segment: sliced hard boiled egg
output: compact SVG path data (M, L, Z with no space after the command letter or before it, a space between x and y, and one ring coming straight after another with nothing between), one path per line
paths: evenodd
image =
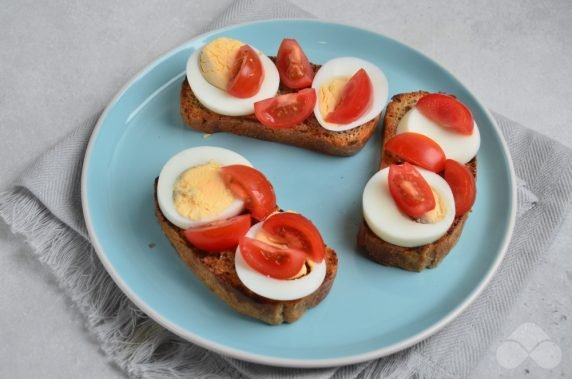
M248 289L261 296L274 300L285 301L299 299L311 294L320 287L326 275L326 259L319 263L314 263L309 273L295 279L289 279L285 280L275 279L260 273L248 265L241 253L239 247L237 247L235 258L235 268L238 276L241 281ZM258 223L251 227L245 237L256 238L260 231L263 223Z
M312 83L312 88L314 88L318 97L314 110L314 114L320 125L326 129L334 131L343 131L351 129L361 125L373 119L380 114L386 103L388 96L388 83L384 74L380 68L374 64L362 59L353 57L341 57L329 61L322 65L316 74ZM370 108L361 116L356 120L347 124L337 124L324 121L327 114L334 109L340 97L344 85L361 67L366 71L371 81L373 89L373 97Z
M201 49L196 50L187 61L186 72L188 82L194 94L202 105L214 112L222 115L235 116L242 116L254 113L254 103L275 96L278 90L280 79L278 71L275 65L266 55L254 48L259 55L264 71L264 79L257 94L248 98L237 98L227 93L225 89L226 83L229 79L229 75L232 52L244 43L226 38L215 40ZM202 54L204 48L206 53Z
M203 146L186 149L170 158L161 170L157 186L157 199L161 211L171 223L182 229L187 229L201 226L212 222L229 218L240 214L244 208L244 202L236 197L227 189L219 175L217 168L233 164L252 166L250 162L240 155L230 150L218 147Z
M464 164L468 162L477 155L480 145L480 134L476 122L471 135L464 135L452 130L440 126L425 116L415 107L414 107L403 116L398 125L396 133L399 134L407 132L414 132L422 134L434 140L442 149L448 159L452 159Z
M454 221L455 213L455 205L452 192L446 181L440 176L432 172L416 167L419 172L429 184L436 196L436 202L439 202L437 211L439 216L431 212L422 220L416 221L400 211L390 192L388 182L389 168L382 169L374 175L365 186L362 199L364 218L370 229L380 238L395 245L406 247L415 247L431 243L442 237L448 230Z

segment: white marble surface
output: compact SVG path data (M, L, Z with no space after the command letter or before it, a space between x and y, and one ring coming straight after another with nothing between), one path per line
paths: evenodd
M175 6L175 2L130 0L119 3L109 0L89 2L55 0L50 2L3 0L0 12L0 190L6 189L23 168L85 118L104 106L125 81L158 56L188 39L194 23L204 25L231 1L201 0ZM296 4L324 19L352 24L376 31L406 43L435 59L453 72L490 108L572 147L572 74L572 6L569 1L433 1L411 0L406 2L326 0L316 1L292 0ZM32 257L30 249L0 221L0 378L123 378L123 374L104 359L95 342L83 328L83 321L40 264ZM545 256L492 345L473 374L473 378L572 377L572 302L572 263L568 252L572 242L572 217L568 217L559 236ZM562 350L562 362L551 370L544 369L529 359L515 369L504 369L496 360L495 350L517 327L528 322L536 323ZM101 69L103 60L112 71ZM129 10L140 7L136 17Z

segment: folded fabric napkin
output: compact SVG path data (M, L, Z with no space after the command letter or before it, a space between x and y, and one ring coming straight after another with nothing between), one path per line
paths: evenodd
M263 366L221 356L194 345L169 332L149 318L126 298L105 271L89 241L81 211L80 192L81 167L86 145L98 116L89 119L41 157L26 171L12 189L0 194L0 216L30 244L37 257L49 269L85 318L88 330L97 337L103 351L130 376L147 378L182 377L244 376L257 378L330 377L428 377L466 377L477 364L526 281L529 273L551 244L567 211L572 195L572 151L557 142L525 128L495 113L496 119L509 146L518 178L518 216L511 244L503 263L487 288L469 308L440 332L407 350L376 360L338 368L304 370ZM235 2L212 23L208 29L256 19L312 16L295 6L282 1L241 1Z

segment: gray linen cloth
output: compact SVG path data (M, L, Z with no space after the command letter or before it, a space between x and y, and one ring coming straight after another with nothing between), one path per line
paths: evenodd
M98 116L88 120L48 151L26 170L12 189L0 194L0 216L29 243L38 259L51 271L61 287L70 297L80 313L84 315L89 332L95 335L106 355L131 377L155 378L178 377L218 377L288 378L295 377L337 378L392 377L448 378L466 377L476 365L526 282L527 278L557 234L572 197L572 151L559 143L495 114L512 155L518 180L518 216L514 233L508 252L499 270L487 288L467 310L437 334L406 350L384 358L343 367L307 370L263 366L221 356L189 343L158 325L130 302L114 283L102 266L89 241L81 211L80 192L81 167L86 145ZM230 5L206 30L240 22L267 18L312 17L299 8L282 1L240 1Z

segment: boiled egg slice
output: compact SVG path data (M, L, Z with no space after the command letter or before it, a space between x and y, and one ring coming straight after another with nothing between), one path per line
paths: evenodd
M416 247L431 243L442 237L448 230L454 221L455 211L455 205L452 192L446 181L440 176L432 172L416 167L419 172L426 180L432 189L436 198L441 216L436 220L430 220L433 215L429 214L425 220L414 220L400 210L396 204L390 192L388 182L389 168L382 169L369 180L364 189L362 200L364 219L371 230L380 238L392 244L404 247Z
M188 82L194 94L202 105L214 112L222 115L235 116L242 116L254 113L254 103L275 96L279 88L280 78L277 68L269 58L257 49L253 48L259 55L264 71L264 78L258 93L248 98L239 98L229 95L225 90L235 53L245 43L227 38L220 38L213 41L201 49L196 50L187 61L186 72ZM203 56L203 49L206 51Z
M244 208L244 202L234 196L224 183L218 172L219 167L236 164L249 166L253 166L247 159L233 151L218 147L202 146L187 149L180 152L169 159L160 172L157 188L157 198L160 210L171 223L182 229L187 229L201 226L212 222L229 218L240 214Z
M235 267L238 277L245 286L253 292L263 297L275 300L283 301L299 299L311 294L319 288L324 280L326 275L326 259L319 263L312 262L306 265L311 266L310 272L298 278L283 280L272 278L261 273L250 267L243 257L240 251L240 247L237 247L235 258ZM263 223L256 223L247 233L245 237L256 238L260 231Z
M443 150L447 159L452 159L464 164L468 162L476 156L480 146L480 132L475 121L472 135L463 135L453 130L442 127L425 116L415 107L414 107L403 116L398 125L396 133L414 132L422 134L434 140Z
M380 68L374 64L362 59L353 57L343 57L333 59L323 64L316 74L313 81L312 86L316 91L318 98L314 110L314 115L321 126L328 130L335 131L345 131L359 126L373 119L380 114L387 101L388 95L388 83L384 74ZM337 124L324 121L327 115L335 106L339 100L344 85L361 67L366 71L371 81L373 89L371 106L363 115L353 122L346 124Z

